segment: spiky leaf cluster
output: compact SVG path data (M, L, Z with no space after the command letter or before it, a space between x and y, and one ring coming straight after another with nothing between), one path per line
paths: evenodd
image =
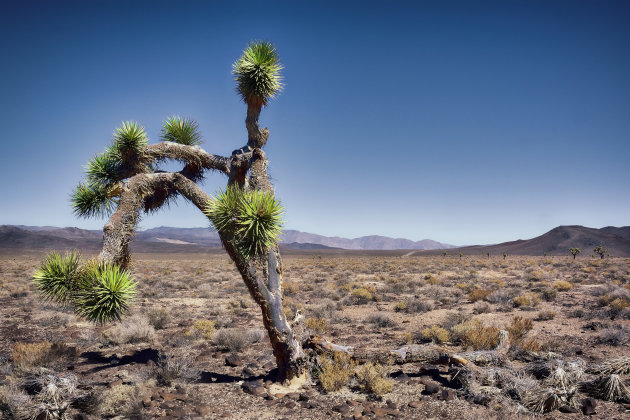
M282 77L280 73L283 67L280 65L278 53L273 45L267 42L251 42L243 52L241 56L233 65L233 74L237 83L237 91L242 98L248 105L259 106L265 106L269 100L279 93L283 87L282 82Z
M132 121L125 121L114 133L113 145L110 149L110 153L116 153L120 155L123 160L127 160L133 158L141 153L144 148L148 145L148 138L143 127L136 122Z
M73 212L79 217L104 217L110 215L117 203L117 199L111 196L111 188L109 185L87 181L89 182L80 183L71 194L71 203L73 208Z
M77 314L91 321L102 323L114 320L119 320L128 309L129 303L135 294L136 283L130 273L114 264L91 261L84 265L80 265L80 255L77 251L68 252L63 256L53 251L45 259L33 277L37 287L45 299L65 305L73 306Z
M78 279L80 272L80 255L75 251L68 252L63 256L54 251L47 255L40 268L36 270L33 276L37 288L46 301L48 300L65 305L72 301L74 293L77 288Z
M244 191L236 186L229 186L226 190L219 193L209 204L206 213L216 230L235 244L237 248L245 257L250 258L263 254L277 243L281 230L283 208L271 193L260 191Z
M84 269L81 286L76 293L75 304L77 314L93 322L104 323L109 321L120 320L122 315L128 310L129 303L135 294L136 284L128 270L121 269L118 265L107 263L89 263Z
M161 133L161 139L164 141L169 141L191 146L202 144L202 138L198 128L198 123L191 119L183 119L178 116L173 116L165 121Z

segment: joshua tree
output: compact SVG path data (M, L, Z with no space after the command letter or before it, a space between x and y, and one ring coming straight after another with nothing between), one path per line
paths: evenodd
M576 256L582 251L578 248L570 248L569 251L573 256L573 257L575 261Z
M249 45L233 65L237 91L247 106L246 126L248 138L246 146L236 150L228 158L211 154L200 148L201 138L196 121L176 117L167 119L162 128L160 143L150 144L143 127L134 122L125 122L115 131L113 142L103 153L95 156L86 167L87 181L78 185L71 198L75 214L80 217L109 216L103 230L103 249L95 260L82 265L74 252L63 257L53 252L34 276L43 296L61 303L73 305L79 315L98 322L121 319L135 290L135 284L127 268L130 262L129 246L141 214L155 212L180 195L189 200L208 217L218 232L223 246L237 267L252 297L261 308L263 320L273 348L281 379L302 378L306 371L306 359L301 345L285 316L282 304L282 262L277 244L282 209L274 197L274 191L267 174L268 161L263 148L269 139L269 130L259 126L260 111L283 88L278 55L272 43L254 42ZM227 177L227 188L212 198L197 185L212 170ZM174 161L183 164L179 172L167 172L159 169L161 162Z
M593 249L593 251L594 253L599 255L602 260L607 254L608 256L608 249L602 246L603 245L599 245Z
M501 255L503 255L503 259L505 260L508 254L506 252L502 252L504 253Z

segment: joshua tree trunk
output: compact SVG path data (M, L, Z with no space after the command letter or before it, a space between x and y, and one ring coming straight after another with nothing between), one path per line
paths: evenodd
M243 153L235 153L229 158L211 155L198 147L165 142L147 147L141 162L147 167L154 161L168 158L188 161L186 167L181 172L141 173L134 175L119 187L119 204L105 225L103 231L103 247L99 256L101 260L115 263L126 268L130 261L129 244L134 234L141 209L145 206L144 199L157 191L166 191L171 195L179 194L189 200L203 212L207 207L211 199L195 182L200 170L211 169L224 173L228 178L228 184L235 184L247 190L259 190L274 193L266 171L268 162L265 153L257 147ZM281 380L291 380L304 377L306 370L306 360L301 344L301 338L295 337L291 327L284 314L283 305L282 279L283 269L279 250L277 246L264 253L253 258L245 258L238 250L234 240L219 232L224 247L239 271L252 297L261 309L263 322L269 336ZM260 130L257 119L258 113L248 112L246 123L250 141L256 138L256 144L265 143L268 136L267 129Z

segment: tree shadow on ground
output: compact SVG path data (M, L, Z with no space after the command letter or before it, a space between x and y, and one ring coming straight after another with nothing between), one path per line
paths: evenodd
M96 366L90 370L91 373L98 372L109 368L118 367L135 363L136 364L146 364L150 361L157 362L159 358L160 353L157 349L147 348L146 349L138 350L130 354L125 355L119 358L117 355L105 356L100 352L85 352L80 355L80 357L86 360L83 364L100 364L100 366Z

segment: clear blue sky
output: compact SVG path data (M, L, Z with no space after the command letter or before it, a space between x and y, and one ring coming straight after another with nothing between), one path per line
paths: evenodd
M230 66L251 39L275 42L285 66L285 91L262 112L261 122L271 130L267 151L278 196L286 207L286 227L319 234L352 237L375 234L414 239L429 238L453 244L493 243L536 236L560 224L579 224L593 227L630 225L630 1L433 1L429 2L165 1L5 1L0 2L0 121L2 129L0 224L56 225L100 229L105 220L74 219L67 196L82 176L83 165L110 142L113 129L124 120L139 120L155 142L163 119L174 114L195 118L200 124L206 151L226 155L246 142L243 105L235 93ZM205 217L181 199L178 206L142 219L142 229L162 225L188 227L208 225ZM204 187L210 194L226 182L220 175L210 175Z

